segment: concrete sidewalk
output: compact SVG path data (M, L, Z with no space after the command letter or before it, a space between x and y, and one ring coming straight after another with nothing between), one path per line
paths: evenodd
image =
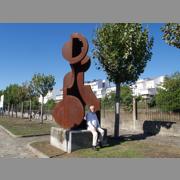
M20 138L14 138L12 137L8 134L4 130L0 128L0 157L11 158L36 158L36 156L31 152L27 149L27 144L33 141L40 141L49 140L49 136L36 137Z

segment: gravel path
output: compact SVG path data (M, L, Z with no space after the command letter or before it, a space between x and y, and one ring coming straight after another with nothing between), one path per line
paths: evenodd
M39 141L48 140L49 136L30 137L26 138L14 138L12 137L8 134L2 129L0 127L0 157L11 158L36 158L36 156L31 152L27 149L27 144L33 141Z

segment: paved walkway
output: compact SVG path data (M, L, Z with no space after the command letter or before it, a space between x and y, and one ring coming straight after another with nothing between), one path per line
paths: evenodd
M39 141L48 140L49 136L30 137L26 138L14 138L12 137L3 130L0 127L0 157L11 158L36 158L36 156L31 152L27 149L27 144L33 141Z

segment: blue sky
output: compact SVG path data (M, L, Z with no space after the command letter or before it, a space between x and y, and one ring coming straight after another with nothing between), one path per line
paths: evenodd
M70 67L66 60L64 60L61 54L61 49L66 41L69 40L70 35L74 32L78 32L84 35L88 39L90 46L89 55L91 55L91 51L93 47L92 42L93 33L98 24L81 24L74 23L68 24L64 23L58 24L42 24L44 23L36 24L17 24L0 24L0 89L5 89L8 84L12 83L16 83L20 84L23 82L31 80L34 73L40 73L51 74L55 76L56 80L56 84L55 89L60 89L63 84L63 78L66 73L70 70ZM154 37L153 55L151 61L147 65L143 74L141 74L140 78L154 77L167 74L167 75L171 74L176 71L180 70L180 50L176 48L172 47L168 45L161 39L162 35L160 28L163 24L146 24L150 30L150 34ZM85 76L85 80L99 79L105 79L106 77L105 73L96 69L94 62L93 61L90 69L86 72Z

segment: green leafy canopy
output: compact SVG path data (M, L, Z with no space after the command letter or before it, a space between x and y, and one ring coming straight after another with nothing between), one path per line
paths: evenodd
M21 96L20 95L20 86L17 84L11 84L7 87L6 88L4 92L5 98L5 103L12 104L18 104L20 101Z
M3 95L4 91L2 90L0 90L0 97Z
M133 102L132 90L129 86L125 85L121 86L121 92L120 96L121 102L123 106L123 109L128 111L132 111L132 100ZM105 108L113 109L114 108L115 98L115 94L114 92L110 92L112 93L108 94L103 98L102 99L102 107Z
M165 42L171 46L172 46L176 47L180 49L180 24L176 23L168 23L164 25L161 29L163 33L163 40L165 40Z
M131 83L137 80L140 74L143 73L145 67L147 63L151 58L152 54L151 50L153 45L153 38L149 38L147 29L143 29L142 25L137 23L116 23L112 24L106 23L108 24L103 24L96 30L94 40L93 38L93 43L95 47L93 51L94 57L98 59L100 67L105 70L110 80L116 83Z
M54 76L50 75L47 75L47 76L43 74L37 73L39 74L36 74L33 76L31 84L32 84L33 88L37 94L42 95L44 97L46 96L48 92L53 90L53 86L55 85L55 80Z
M180 102L180 72L177 72L172 75L168 77L166 77L164 82L161 89L160 87L156 96L156 103L162 110L169 111L180 111Z

